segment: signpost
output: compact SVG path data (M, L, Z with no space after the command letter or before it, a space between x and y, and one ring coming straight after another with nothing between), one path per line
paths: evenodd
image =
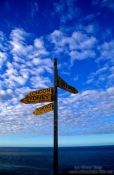
M24 98L20 100L22 102L26 104L32 104L46 102L52 102L53 100L53 94L42 94L42 95L28 96L27 96Z
M36 115L40 115L45 113L48 112L52 111L54 107L53 104L54 103L51 103L46 105L35 109L35 111L33 111L33 114Z
M57 81L58 74L57 65L57 59L54 59L54 175L58 175L58 95L57 84L58 86Z
M69 85L60 77L58 77L58 86L63 89L75 94L78 93L78 90L77 90L73 87Z
M57 60L55 57L54 62L54 87L46 88L41 90L31 91L28 95L27 93L26 97L20 100L22 103L29 104L39 103L46 102L54 102L49 104L48 104L44 106L37 108L33 112L34 115L40 115L50 111L54 110L54 122L53 120L54 128L54 168L54 175L58 175L58 87L59 87L70 92L75 94L78 93L78 90L77 90L73 87L69 85L59 76L58 75L57 64Z

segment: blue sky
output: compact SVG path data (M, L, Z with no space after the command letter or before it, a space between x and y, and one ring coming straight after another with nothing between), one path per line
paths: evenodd
M53 112L48 113L40 116L33 116L32 111L37 107L45 104L37 104L31 105L22 104L19 100L25 96L29 92L33 90L40 89L53 86L53 58L58 57L58 70L61 77L71 85L75 87L79 90L79 94L72 94L63 90L59 90L59 144L64 146L87 145L114 145L114 59L114 24L113 20L114 16L114 0L61 0L57 1L51 0L44 1L30 0L29 1L25 0L21 1L17 0L0 1L0 146L51 146L53 142Z

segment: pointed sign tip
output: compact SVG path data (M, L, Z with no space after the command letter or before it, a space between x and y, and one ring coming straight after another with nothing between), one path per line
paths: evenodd
M35 111L33 111L32 114L35 115Z
M24 103L24 99L21 99L20 102Z
M23 99L21 99L20 102L23 102Z

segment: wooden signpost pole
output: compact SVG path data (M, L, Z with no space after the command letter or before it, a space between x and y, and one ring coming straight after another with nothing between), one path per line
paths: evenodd
M58 175L58 99L57 84L58 73L57 66L57 60L55 57L54 62L54 175Z

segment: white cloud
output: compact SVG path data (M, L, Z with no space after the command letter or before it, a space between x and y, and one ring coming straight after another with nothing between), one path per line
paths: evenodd
M70 133L85 134L108 133L112 133L114 132L114 128L112 124L112 121L114 121L113 115L114 111L114 87L110 87L110 88L101 91L93 90L87 90L79 94L75 95L71 95L67 98L66 99L62 98L58 101L60 101L60 104L59 105L63 107L61 108L60 106L59 111L59 116L60 116L59 120L61 124L60 125L60 130L61 134L63 132L61 127L63 127L65 123L65 125L69 128L66 132L66 134ZM104 122L107 121L108 119L108 122ZM102 122L102 126L101 124Z
M23 29L17 28L15 29L13 29L10 36L11 38L12 39L16 41L24 41L26 36L28 35Z
M49 78L41 77L35 76L37 77L32 77L31 80L31 84L32 84L34 88L45 88L50 86L51 85L50 80ZM36 84L36 82L37 82L37 83Z
M22 29L15 29L13 30L12 31L10 37L11 38L10 43L12 47L11 52L13 54L15 61L20 61L25 58L28 57L28 59L33 59L34 57L43 56L47 56L48 54L48 53L44 45L43 40L39 39L41 38L36 38L33 43L33 45L28 45L26 41L26 38L29 37L30 34L29 34Z
M94 51L90 50L86 50L82 51L71 51L70 54L72 60L83 60L89 58L94 58L96 55Z
M113 86L114 82L114 68L113 64L114 50L114 41L112 40L105 42L100 44L100 45L97 46L98 49L97 50L99 53L98 57L95 59L97 60L95 60L98 65L98 66L97 70L89 75L86 83L89 84L95 85L98 89L98 87L108 88L107 87ZM103 87L102 85L103 83Z
M4 63L5 62L7 58L7 54L3 52L0 51L0 69Z
M8 89L6 90L8 95L10 95L14 92L13 91L12 89Z
M110 59L113 63L114 51L114 40L112 40L108 42L104 42L99 48L101 54L99 58L97 59L100 60L105 60Z
M70 35L68 35L59 30L55 30L49 37L50 41L54 44L55 50L55 51L57 54L62 52L65 53L70 56L71 60L76 60L74 59L81 60L91 58L95 58L96 54L95 52L95 48L97 43L97 39L93 36L89 36L89 35L80 31L75 31Z
M33 49L31 45L27 45L25 41L28 35L29 37L29 34L22 29L17 29L19 28L12 30L10 37L11 38L10 43L12 47L11 52L14 56L19 56L23 55L26 56L26 54L30 53L32 50Z
M40 38L36 38L34 41L34 45L37 51L38 54L39 52L39 55L48 55L49 54L44 45L44 43L42 39Z
M36 38L32 43L34 44L28 45L27 41L29 38L30 34L29 34L22 29L16 28L17 29L13 29L10 35L10 41L7 40L7 43L10 43L9 48L9 52L0 52L0 65L2 66L4 63L4 61L6 65L6 69L4 69L4 71L1 76L4 81L2 81L1 88L5 87L6 88L15 88L15 86L25 86L28 80L30 85L31 84L32 86L33 82L34 81L30 82L31 79L32 81L32 76L36 77L36 75L40 77L41 75L45 73L45 71L49 73L52 73L52 62L49 57L48 59L46 55L50 55L45 47L43 39L39 38ZM8 59L7 58L7 54L10 55ZM37 70L36 68L37 66Z
M1 69L4 63L5 65L5 63L7 59L7 52L5 52L9 49L7 45L5 36L3 32L1 30L0 32L0 67Z
M2 91L1 89L0 94L1 97L5 95L5 91L3 89Z
M34 46L38 49L44 49L44 42L40 39L35 39L34 42Z
M100 38L98 38L95 29L95 25L89 25L87 26L81 26L77 27L77 30L67 32L64 30L55 30L50 34L48 38L54 48L54 52L53 53L58 56L62 56L60 55L63 54L66 56L68 56L69 60L73 63L74 60L80 60L89 59L93 58L94 61L99 64L100 60L103 61L105 61L110 60L113 64L114 47L114 43L113 39L111 40L109 36L111 36L111 32L109 32L107 33L108 30L107 29L104 35ZM97 32L101 30L99 28L97 25Z
M0 40L3 41L4 39L4 34L1 30L0 32Z

